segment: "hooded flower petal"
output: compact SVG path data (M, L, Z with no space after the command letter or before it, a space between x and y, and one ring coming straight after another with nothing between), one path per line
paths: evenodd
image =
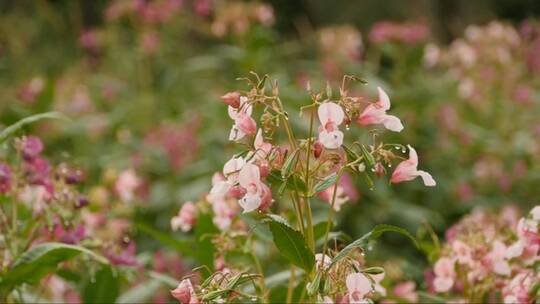
M402 162L397 166L392 175L391 180L392 183L398 183L412 180L419 176L421 177L423 181L426 186L435 186L436 182L429 173L421 170L417 170L418 161L418 157L415 149L408 145L409 151L409 159Z
M331 102L325 102L319 106L318 111L318 116L320 121L323 126L330 122L338 126L343 122L344 118L344 113L342 108L338 104Z

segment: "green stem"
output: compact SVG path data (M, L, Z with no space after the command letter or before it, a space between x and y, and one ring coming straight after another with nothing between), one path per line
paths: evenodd
M307 234L306 236L308 240L308 244L313 253L315 253L315 244L313 227L313 223L311 206L309 197L310 181L309 179L310 175L310 163L312 143L314 116L313 110L311 110L310 119L310 124L309 129L307 150L306 157L306 162L305 179L306 189L305 198L306 210Z
M294 289L295 277L295 267L292 265L291 264L290 271L290 276L288 286L286 299L286 303L292 303L292 298Z
M261 297L262 298L264 303L267 303L267 292L264 280L264 274L263 269L258 258L257 257L254 252L254 248L252 248L251 252L251 256L255 264L255 267L257 271L260 276L260 281Z
M324 240L322 254L324 255L327 249L328 238L330 230L331 222L333 215L334 210L334 206L337 194L337 190L342 173L341 170L338 173L335 185L334 187L332 199L330 208L329 208L327 224ZM323 265L325 258L321 259L321 269L323 269Z

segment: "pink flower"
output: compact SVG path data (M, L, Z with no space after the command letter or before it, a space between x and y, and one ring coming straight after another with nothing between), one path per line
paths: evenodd
M236 109L240 107L240 97L241 97L239 92L229 92L222 96L221 97L222 101L226 104Z
M339 185L338 185L336 190L334 186L330 187L318 193L318 196L323 200L329 204L332 204L333 194L334 196L334 189L336 192L336 196L335 198L333 207L335 211L340 211L342 205L346 203L349 199L343 187Z
M538 221L540 221L540 204L539 206L535 206L530 212L531 215L533 220Z
M409 151L409 159L402 162L398 165L392 175L391 180L392 183L398 183L412 180L419 176L421 177L423 181L426 186L435 186L436 182L429 173L421 170L417 170L418 162L418 157L415 149L408 145Z
M230 118L234 120L234 124L230 132L229 140L234 141L240 140L247 135L251 135L255 134L257 126L255 121L251 116L252 110L252 106L248 102L247 97L241 95L240 100L240 106L237 108L230 106L228 107L228 111Z
M415 292L416 288L416 283L413 281L408 281L406 282L400 283L395 286L393 290L393 294L397 297L401 299L407 300L409 302L413 303L417 303L419 299L418 294Z
M362 303L366 301L366 296L370 293L372 288L370 280L364 275L360 273L350 273L346 278L346 284L348 292L348 297L349 303Z
M198 211L196 205L191 202L185 202L179 211L178 215L171 219L171 226L174 231L180 229L184 232L191 230L192 226L196 223L196 219Z
M493 244L492 250L488 254L486 257L488 261L489 261L493 271L497 274L501 275L506 276L510 275L511 270L509 265L506 259L507 251L507 247L502 241L496 240Z
M246 193L239 201L240 206L244 209L244 213L247 212L253 211L260 207L262 203L263 189L262 183L260 179L260 173L259 168L255 165L250 163L246 163L240 171L238 179L240 186L246 189Z
M330 265L332 260L328 255L320 253L317 253L315 256L317 270L326 270Z
M142 183L142 182L133 169L129 169L121 172L115 184L115 189L119 196L121 200L125 202L129 202L133 200L137 189Z
M259 129L255 138L254 143L255 153L255 157L260 160L262 160L266 158L270 153L272 149L272 144L265 142L262 133L262 129Z
M4 163L0 163L0 193L6 193L10 191L11 187L12 173L11 169L8 165Z
M378 88L379 100L372 104L368 105L360 115L357 120L360 125L383 124L385 128L392 131L399 132L404 128L400 120L396 116L388 115L387 116L386 111L390 109L391 106L389 97L379 86Z
M385 273L384 272L382 273L370 275L374 282L373 290L378 293L382 296L386 296L386 290L380 283L384 278L385 277Z
M234 157L225 163L223 170L223 174L227 179L229 182L233 184L237 182L239 173L242 168L246 163L246 161L241 157Z
M435 278L433 282L433 285L436 292L446 292L450 290L454 284L455 280L454 260L447 258L440 258L435 264L434 268Z
M472 262L472 251L470 247L466 244L460 240L456 240L452 242L452 249L454 252L458 263L463 265L464 264L471 264Z
M29 137L24 137L22 140L22 150L24 158L28 160L28 159L32 159L38 156L43 151L44 147L42 142L40 138L33 136L27 136Z
M337 127L343 122L344 118L344 113L342 108L338 104L331 102L327 102L320 105L318 109L318 115L321 125L319 128L319 140L323 146L329 149L337 149L342 145L344 136L342 132Z
M195 304L199 303L199 302L195 294L194 289L190 280L188 279L183 279L175 289L171 291L171 295L175 298L182 304Z

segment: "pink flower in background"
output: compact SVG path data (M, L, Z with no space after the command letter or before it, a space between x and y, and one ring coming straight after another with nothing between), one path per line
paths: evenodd
M454 252L456 257L459 264L472 264L472 250L468 245L463 242L459 240L454 240L452 243L452 249Z
M11 187L12 172L10 167L8 164L4 163L0 163L0 193L6 193L10 191Z
M168 159L174 169L179 171L184 167L186 163L194 157L199 149L199 142L197 136L197 131L199 123L198 117L181 124L171 123L165 123L152 130L146 135L144 140L145 144L155 145L161 148L165 152Z
M101 47L101 43L98 36L98 32L94 30L85 30L80 34L79 39L79 45L83 48L93 53L98 52Z
M499 275L507 276L510 275L511 269L506 257L507 253L507 247L502 241L496 240L493 244L492 250L488 254L486 257L487 261L490 263L492 271Z
M23 137L20 143L22 149L23 157L28 160L36 157L40 155L44 148L44 146L40 138L33 136L26 136L28 137Z
M136 257L136 247L135 242L131 241L126 244L122 244L121 248L109 248L105 250L104 255L109 259L111 263L115 265L120 265L133 266L140 265Z
M53 233L54 239L67 244L77 244L86 237L86 231L84 225L79 225L76 227L71 227L68 229L64 228L61 224L57 224L54 226Z
M396 132L400 132L404 128L399 118L395 116L386 114L386 111L390 110L391 105L390 100L387 94L379 86L378 89L379 99L378 101L367 106L359 116L357 120L360 125L383 124L386 129Z
M128 169L121 172L115 184L115 189L121 200L125 202L129 202L133 200L135 196L135 192L142 183L141 179L137 176L136 172L132 169Z
M409 281L401 283L400 283L395 286L393 290L393 294L397 297L408 301L412 303L417 303L419 299L419 298L418 294L414 291L416 291L416 283L413 281Z
M343 122L345 115L342 108L338 104L331 102L325 102L319 106L318 111L318 115L321 125L319 128L319 140L323 146L329 149L337 149L342 145L344 136L342 132L338 129L339 125Z
M329 187L326 189L318 193L318 196L323 200L329 204L332 204L332 202L334 194L334 189L336 192L336 194L334 202L333 207L335 211L340 211L342 205L346 203L349 199L343 187L339 185L338 184L337 188L334 186Z
M451 289L455 282L455 278L456 274L454 268L454 260L444 257L438 260L435 264L434 269L435 277L433 281L433 285L436 292L446 292Z
M199 303L199 302L195 294L194 289L190 280L188 279L183 279L175 289L171 291L171 295L176 299L182 304L195 304Z
M180 229L184 232L191 230L192 226L196 223L198 211L196 205L191 202L185 202L179 211L178 215L171 219L171 226L174 231Z
M33 103L35 100L43 90L45 86L45 81L40 77L34 77L27 83L22 86L18 91L18 97L24 102L29 103Z
M429 173L421 170L417 170L418 162L418 157L415 149L408 145L409 151L409 159L401 162L396 168L393 173L391 179L391 183L398 183L412 180L419 176L421 177L423 181L426 186L435 186L436 182Z
M357 303L361 302L362 303L366 300L366 296L370 293L372 289L371 282L366 276L361 273L350 273L346 278L346 285L348 292L348 303Z
M407 44L414 44L424 42L428 37L430 33L428 27L422 23L406 22L408 23L398 23L386 21L375 23L369 34L369 38L373 43L378 44L389 42L399 42Z

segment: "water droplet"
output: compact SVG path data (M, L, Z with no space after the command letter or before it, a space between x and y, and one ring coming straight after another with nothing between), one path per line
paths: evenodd
M389 169L391 166L392 168L392 164L388 164Z
M401 148L398 146L395 147L396 150L400 150Z
M346 129L347 131L350 130L350 125L346 125Z

